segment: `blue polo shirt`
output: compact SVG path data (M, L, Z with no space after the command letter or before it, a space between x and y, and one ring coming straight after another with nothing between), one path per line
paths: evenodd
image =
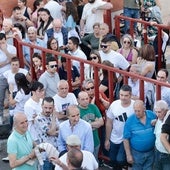
M142 152L146 152L152 150L155 144L154 126L151 125L151 121L154 119L156 119L156 115L151 111L148 110L145 112L146 116L146 122L145 124L141 123L141 121L137 118L135 114L131 115L127 120L125 124L123 136L124 136L124 139L128 139L130 143L131 148L137 151Z

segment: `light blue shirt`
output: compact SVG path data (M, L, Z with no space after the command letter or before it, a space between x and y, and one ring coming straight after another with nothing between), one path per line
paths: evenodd
M27 62L30 63L31 59L30 52L30 48L26 46L23 46L23 54ZM37 38L36 41L36 43L34 44L28 39L25 39L25 43L26 41L27 43L39 46L45 48L46 48L46 45L44 41L40 39ZM34 49L34 52L41 53L41 51L37 49Z
M73 127L71 127L69 120L67 120L61 123L59 127L58 144L58 148L59 152L66 150L67 150L66 145L66 140L68 136L72 135L76 135L80 138L81 142L81 150L86 150L91 152L92 154L94 150L94 148L93 135L91 125L85 121L81 119L80 119L78 123Z
M66 26L65 24L66 28L73 29L76 27L76 22L74 20L72 15L69 15L67 21L66 22Z

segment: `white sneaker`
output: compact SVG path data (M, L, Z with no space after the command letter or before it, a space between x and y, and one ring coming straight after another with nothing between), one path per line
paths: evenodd
M3 118L4 117L0 116L0 125L4 124L3 123Z
M8 162L9 160L9 158L7 157L3 158L2 157L2 161Z

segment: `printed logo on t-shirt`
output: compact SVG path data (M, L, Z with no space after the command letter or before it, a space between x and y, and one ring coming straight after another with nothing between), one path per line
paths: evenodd
M126 122L127 118L127 115L126 112L123 113L114 119L121 121L122 122Z
M66 104L62 104L62 110L66 115L66 111L67 107L71 104L69 103L64 103Z

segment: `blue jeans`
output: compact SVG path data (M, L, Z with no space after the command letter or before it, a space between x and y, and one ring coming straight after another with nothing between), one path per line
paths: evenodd
M157 150L155 150L155 159L154 166L154 170L170 170L170 155L165 153L162 153Z
M55 168L55 167L52 163L48 161L48 159L46 159L45 161L44 159L44 164L41 168L41 170L54 170Z
M123 143L122 141L120 144L116 144L110 141L110 145L109 156L112 162L117 164L117 163L121 165L124 165L126 162L126 156Z
M140 10L138 9L124 8L124 16L126 16L132 18L136 18L136 19L140 18ZM130 28L130 22L126 20L125 21L125 25L124 32L127 33L128 33L128 31ZM134 30L136 30L137 24L135 21L134 26Z
M5 79L2 75L0 78L0 116L3 116L4 105L5 93L8 88L8 84L6 78Z
M154 156L154 149L150 151L146 152L139 152L132 149L132 154L134 161L134 162L132 166L132 170L153 170Z

